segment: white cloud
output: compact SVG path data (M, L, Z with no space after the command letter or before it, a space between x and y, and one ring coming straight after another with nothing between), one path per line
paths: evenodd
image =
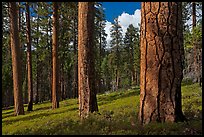
M110 30L112 25L111 22L107 21L106 22L105 32L107 35L107 39L106 37L107 45L109 45L111 40L110 34Z
M123 32L123 36L125 36L126 31L129 25L132 24L133 24L134 27L139 27L138 24L139 23L141 22L141 12L138 8L137 10L135 10L134 14L131 14L133 15L124 12L120 15L118 17L119 24L121 25ZM107 43L109 46L111 38L110 35L110 29L112 25L111 26L111 22L106 21L106 24L105 31L107 35Z
M133 24L134 27L139 27L138 24L139 22L140 24L141 18L141 12L138 8L137 11L136 9L133 15L131 15L129 14L124 12L119 16L118 17L119 24L122 26L123 34L124 37L125 35L125 33L127 29L130 24Z

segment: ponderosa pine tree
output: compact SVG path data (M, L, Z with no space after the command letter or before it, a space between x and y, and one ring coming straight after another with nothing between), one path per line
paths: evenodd
M117 91L120 85L120 77L121 73L120 75L121 58L121 51L120 53L121 49L123 40L122 32L122 28L119 23L118 18L116 18L113 23L111 29L111 49L113 70L114 75L115 79L115 90Z
M52 72L52 109L60 108L59 107L59 99L58 94L59 90L58 85L59 87L58 80L58 72L57 68L58 62L58 56L57 52L58 42L58 4L57 2L53 2L53 27L52 44L52 67L53 65Z
M125 34L124 43L126 52L126 56L128 64L128 67L127 68L130 73L129 78L129 84L130 86L138 84L137 83L137 75L136 71L138 72L135 65L137 61L138 62L139 53L138 49L139 51L139 42L138 44L139 39L138 28L136 28L131 24L130 24L127 29L126 33Z
M93 51L94 51L93 47L93 42L94 12L94 3L92 2L79 2L78 15L78 82L79 102L79 114L82 119L86 118L90 112L98 111L97 101L96 96L95 79L94 73L95 75L94 64L94 59L93 55L94 55Z
M11 43L12 59L12 63L13 77L13 81L14 99L14 115L23 115L24 113L23 101L22 92L21 76L20 61L19 54L20 56L20 43L18 29L18 16L16 16L17 10L16 2L9 2L9 6L10 24L10 33Z
M94 20L95 30L94 38L95 52L94 50L95 56L95 63L96 83L96 87L97 93L101 93L105 91L102 84L104 80L102 78L102 71L101 69L102 61L105 56L105 48L107 43L106 40L107 34L105 32L106 21L105 18L104 9L102 3L103 2L95 2L94 7L95 5L95 16Z
M199 73L198 68L199 68L198 61L198 50L196 41L194 37L193 38L193 48L194 52L192 52L192 53L194 57L194 64L192 65L194 65L193 69L194 67L195 81L196 82L200 81L199 77ZM196 28L196 2L192 2L192 26L193 32L191 33L194 33L194 29Z
M181 2L142 2L141 9L141 48L140 81L140 101L139 120L141 124L145 124L149 123L153 121L164 122L169 122L184 121L185 118L182 112L181 93L181 83L183 76L182 72L183 68L183 64L182 62L184 53L183 44L183 34L182 17L182 13Z
M33 84L32 80L33 82L32 75L32 61L31 46L31 31L30 27L31 29L30 24L30 13L29 4L30 3L26 2L26 18L27 26L26 30L27 34L26 32L27 36L26 34L27 38L27 75L28 79L27 77L28 83L28 109L26 110L31 111L33 110Z

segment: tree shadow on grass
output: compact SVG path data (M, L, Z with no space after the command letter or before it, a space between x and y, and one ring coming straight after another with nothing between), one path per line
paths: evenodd
M46 107L42 107L34 109L34 111L44 110L51 109L51 106L44 106Z
M27 115L29 114L25 115L24 115L20 118L17 117L16 119L13 119L11 120L12 119L4 120L1 122L5 124L10 124L14 122L21 121L27 121L32 120L36 118L44 117L45 115L45 117L57 114L66 113L64 112L70 113L67 111L71 111L76 110L79 108L75 107L73 108L72 108L56 112L48 112L50 113L46 112L43 112L39 114L39 113L32 115ZM31 112L30 112L28 113L33 113Z
M140 94L140 90L138 89L133 92L131 92L121 91L116 94L112 95L104 96L99 97L97 101L98 103L98 105L102 105L110 103L115 100L124 98L132 96L136 96Z
M11 114L9 113L14 113L14 110L10 110L6 112L2 112L2 115Z
M2 114L2 119L4 119L8 117L14 116L14 112L12 110L11 112L13 113L8 114L7 113L5 117L5 113L3 116Z

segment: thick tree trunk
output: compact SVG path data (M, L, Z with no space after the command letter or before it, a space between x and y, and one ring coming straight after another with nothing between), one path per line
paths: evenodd
M52 67L53 65L52 73L53 77L52 75L52 109L59 108L59 101L58 92L59 88L58 87L58 69L57 71L58 59L57 51L58 41L58 7L57 2L53 2L53 27L52 44Z
M141 14L141 48L140 81L140 101L139 120L142 124L146 124L152 121L164 122L169 121L169 122L184 121L185 119L182 112L181 99L181 83L183 76L182 72L183 66L182 62L184 53L183 45L183 41L181 3L179 2L143 2L141 8L142 9Z
M95 76L94 63L94 59L93 54L94 56L93 50L94 52L93 41L93 37L94 17L94 7L93 2L79 2L78 17L78 68L78 81L79 101L79 114L82 119L87 117L90 111L91 112L98 111L98 109L96 95L95 79L94 74Z
M30 24L30 11L28 1L26 4L26 18L27 26L26 30L27 34L26 37L27 35L27 68L28 72L27 70L28 74L27 72L28 80L27 78L28 82L28 109L26 110L31 111L32 111L33 107L33 90L32 75L32 62L31 47L31 39Z
M18 20L16 15L17 11L17 9L16 2L9 2L9 6L10 24L10 30L11 44L12 58L12 62L13 78L14 96L14 115L20 115L24 114L23 99L22 92L21 75L20 60L19 56L20 52L20 43L18 30L18 26L17 22Z

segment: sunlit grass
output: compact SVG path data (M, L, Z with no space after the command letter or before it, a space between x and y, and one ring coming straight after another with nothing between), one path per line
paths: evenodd
M136 134L140 135L157 134L173 135L178 134L202 134L202 89L196 84L192 84L190 85L184 85L182 88L183 106L183 110L189 121L188 123L152 123L146 126L142 127L138 124L138 120L139 102L139 88L135 88L128 90L122 90L115 92L111 92L103 94L97 95L97 99L99 108L99 112L97 113L90 114L89 118L81 122L79 118L78 103L78 99L68 99L60 102L60 108L53 110L51 108L51 102L47 102L40 104L34 104L32 113L25 111L25 115L13 116L13 108L6 110L2 110L2 135L10 134L26 134L45 135L49 135L78 134L106 134ZM27 110L26 104L24 109Z

